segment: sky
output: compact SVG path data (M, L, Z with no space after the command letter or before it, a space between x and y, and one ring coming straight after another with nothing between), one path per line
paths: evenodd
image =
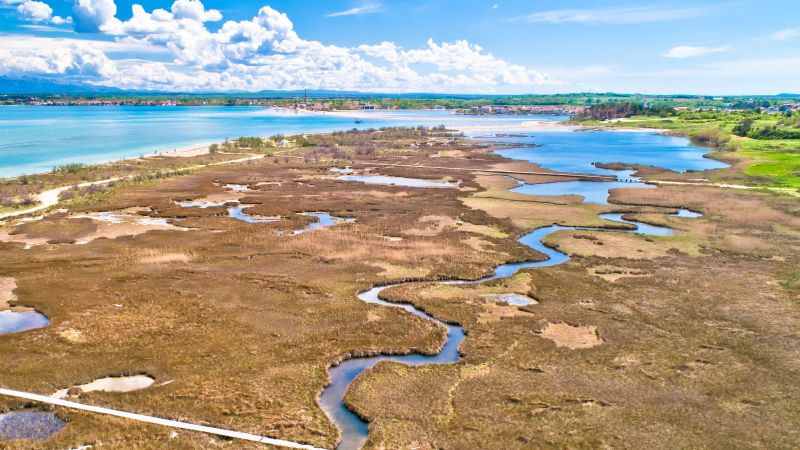
M322 89L390 93L414 92L503 94L587 92L613 92L659 94L747 95L800 92L800 0L664 1L433 0L421 1L357 0L0 0L0 74L11 78L32 77L141 90L178 91L240 91Z

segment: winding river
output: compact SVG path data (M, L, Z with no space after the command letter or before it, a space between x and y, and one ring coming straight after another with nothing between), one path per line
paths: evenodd
M391 303L380 299L380 292L389 288L409 284L404 282L375 287L359 293L358 298L364 302L389 307L400 308L447 329L447 339L441 351L434 355L424 355L417 353L405 355L382 355L348 359L328 370L332 384L323 390L319 401L322 408L341 430L341 440L336 450L355 450L361 448L368 436L368 424L345 406L344 396L349 386L360 373L382 361L392 361L412 365L445 364L457 362L460 358L459 347L465 336L463 328L457 325L449 324L435 318L410 304ZM552 225L537 229L523 236L518 240L522 244L545 255L546 259L538 261L503 264L496 267L492 275L476 280L443 281L442 284L475 284L497 279L510 277L523 269L561 265L571 258L566 254L543 244L542 240L547 236L559 230L599 230L603 228L577 227ZM604 220L636 226L629 230L609 230L637 234L663 236L671 234L671 229L623 219L621 213L600 214ZM698 213L680 209L675 216L687 218L699 217Z
M544 150L525 148L500 151L503 156L534 161L550 169L589 173L615 173L594 168L588 162L598 154L608 155L608 148L587 148L576 154L575 149L581 149L587 141L604 143L619 151L608 157L610 162L617 160L628 160L630 148L644 149L637 163L658 165L680 170L692 169L699 170L714 168L717 163L702 159L703 152L691 151L683 141L673 139L674 154L669 156L662 155L655 145L659 139L647 134L636 135L608 133L592 133L591 140L583 133L541 133L537 138L552 147ZM391 303L380 299L381 291L409 283L396 283L377 287L358 293L358 298L365 302L386 307L399 308L447 329L447 338L440 352L434 355L411 354L405 355L383 355L348 359L329 369L331 384L322 391L319 401L322 408L341 430L341 440L337 450L359 449L368 438L368 424L347 408L343 401L346 392L353 380L364 371L381 361L393 361L411 365L445 364L457 362L460 358L459 347L465 337L464 328L436 319L410 304ZM544 238L558 230L598 230L602 228L591 228L550 225L535 230L521 237L518 242L546 256L544 260L498 265L492 275L476 280L441 281L442 284L473 284L514 276L519 270L560 265L568 261L570 256L541 243ZM40 411L14 411L0 416L0 438L24 437L42 440L66 426L51 413ZM560 195L571 193L583 196L586 203L607 204L609 187L646 187L638 183L619 186L612 183L562 182L542 185L526 185L521 182L514 192L542 195ZM0 334L13 333L49 325L47 318L37 313L2 311L0 315ZM624 219L622 213L606 213L599 216L611 222L628 225L630 229L603 230L658 236L671 235L672 229ZM454 187L450 182L432 186L428 183L410 183L403 178L349 176L348 172L342 171L345 180L360 182L422 187ZM354 220L334 217L324 212L304 213L317 219L306 227L292 232L298 234ZM228 216L249 223L271 222L279 219L253 217L244 212L246 205L228 205ZM223 206L227 203L194 202L178 202L183 207ZM682 218L700 218L700 213L680 209L675 215ZM672 167L662 163L667 159L681 160L680 166ZM37 434L26 430L26 424L34 424L41 433ZM244 186L230 186L230 190L243 190ZM558 147L563 140L572 145ZM661 156L657 161L653 155Z

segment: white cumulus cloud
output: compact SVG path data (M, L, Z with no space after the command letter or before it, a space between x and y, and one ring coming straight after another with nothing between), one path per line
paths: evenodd
M172 59L165 62L162 54L155 62L143 52L138 58L110 59L103 51L112 47L108 41L97 41L93 52L86 52L80 42L73 47L62 44L44 45L41 40L6 54L4 73L13 72L80 75L94 83L129 88L191 91L195 90L244 91L303 88L374 91L489 92L502 89L530 90L545 84L557 84L546 74L496 57L479 46L465 40L438 42L431 39L419 48L404 48L392 42L344 47L301 38L288 15L265 5L251 19L225 22L212 31L205 24L222 20L222 13L206 8L200 0L174 0L170 9L158 8L149 11L139 4L132 5L131 18L123 21L116 18L117 6L113 0L76 0L73 9L75 31L102 34L114 39L118 48L142 48L155 55L154 49L163 49ZM54 47L69 48L68 54L52 67L46 64L46 56L55 53Z
M103 52L88 45L69 42L62 45L51 45L46 48L29 49L0 48L0 74L9 75L29 74L34 75L59 75L77 78L106 79L114 76L116 72L114 65Z
M114 0L76 0L73 6L74 21L76 31L93 33L98 32L112 32L118 29L120 22L115 16L117 11L117 7Z
M59 25L71 23L72 19L68 17L53 16L53 9L45 2L34 0L0 0L0 7L5 8L12 8L16 11L18 19L22 21L38 24L48 24Z

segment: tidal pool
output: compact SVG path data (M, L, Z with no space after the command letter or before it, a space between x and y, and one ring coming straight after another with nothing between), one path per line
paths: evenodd
M523 306L537 304L539 303L537 301L525 295L513 293L506 293L502 294L489 294L481 296L483 299L500 303L506 303L510 305L519 306Z
M233 207L228 210L228 215L233 218L244 222L253 224L258 223L264 223L275 222L281 219L277 218L256 218L242 211L248 206L241 206L239 207Z
M354 169L353 168L348 166L348 167L341 168L335 167L329 169L330 172L344 174L350 174L354 173Z
M703 214L695 211L693 211L686 209L680 209L674 214L676 217L687 218L698 218L703 217Z
M213 201L207 201L198 200L194 201L185 201L175 202L176 205L181 207L188 208L197 208L204 209L212 207L218 207L223 206L228 203L234 203L239 202L235 200L215 202Z
M438 182L420 179L400 177L373 175L345 175L336 178L342 180L360 182L368 184L388 185L423 188L458 188L458 183Z
M67 423L51 412L46 412L30 410L25 411L14 411L3 414L0 414L0 438L7 440L23 439L43 441L62 430L66 427Z
M351 223L357 220L353 218L343 218L331 216L329 213L323 212L317 213L300 213L303 215L314 217L318 220L301 229L294 230L291 234L300 234L327 227L330 227L340 223Z
M635 183L627 182L568 181L570 182L559 182L539 184L523 184L510 190L512 192L530 195L555 196L564 195L578 195L583 197L582 203L592 203L604 205L608 205L609 190L619 188L655 188L654 185L636 182Z
M51 324L47 317L40 313L35 311L16 311L6 310L0 312L0 335L21 332L44 327Z

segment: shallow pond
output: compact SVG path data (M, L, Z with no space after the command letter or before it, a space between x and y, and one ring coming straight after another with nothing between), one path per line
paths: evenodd
M725 163L707 158L708 149L692 145L686 138L661 135L655 132L633 132L611 131L581 132L569 131L542 131L533 136L497 138L493 140L509 144L518 143L526 147L497 150L497 154L507 158L532 162L548 169L564 172L617 176L622 179L634 179L631 170L611 170L597 167L597 163L608 163L623 162L627 164L653 166L680 172L691 170L704 170L728 167ZM572 194L584 197L583 203L608 204L609 190L619 188L654 188L646 183L569 181L563 182L529 185L523 183L511 191L523 194L553 196Z
M228 210L229 217L242 221L253 224L258 223L266 223L275 222L281 219L277 218L256 218L242 211L249 206L240 206L238 207L233 207Z
M685 209L680 209L674 214L676 217L685 218L699 218L703 216L703 214L698 212Z
M0 414L0 438L7 440L21 439L36 440L42 441L59 432L67 426L66 422L56 416L55 413L30 410L31 411L14 411L3 414Z
M24 311L18 312L16 311L6 310L0 312L0 335L20 332L40 328L47 326L50 322L47 317L40 313L35 311Z
M357 220L353 218L343 218L331 216L329 213L323 212L316 213L300 213L303 215L314 217L318 220L301 229L293 230L292 234L296 235L327 227L330 227L340 223L352 223Z
M630 171L615 171L596 167L595 163L610 163L623 162L627 164L656 166L678 172L684 172L688 170L704 170L728 167L725 163L704 157L711 150L693 145L685 138L661 135L655 132L635 132L613 131L584 132L564 131L539 131L536 136L492 139L505 143L536 144L537 147L513 148L496 151L500 155L512 159L529 161L549 169L564 172L629 176Z
M578 195L583 197L582 203L592 203L604 205L608 205L609 190L620 188L655 188L655 186L643 183L617 182L572 181L567 182L561 182L538 184L523 184L510 190L512 192L530 195L556 196L563 195Z
M181 207L188 208L197 208L204 209L214 207L219 207L223 206L228 203L236 203L236 200L224 201L217 202L209 201L196 200L194 201L183 201L175 202L176 205Z
M500 303L506 303L510 305L517 306L523 306L537 304L539 303L537 301L525 295L513 293L508 293L504 294L488 294L482 296L483 299Z
M438 182L420 179L374 175L345 175L336 178L342 180L360 182L368 184L388 185L423 188L458 188L458 183Z
M342 174L350 174L354 173L354 169L353 168L348 166L348 167L341 168L335 167L329 169L330 172Z

